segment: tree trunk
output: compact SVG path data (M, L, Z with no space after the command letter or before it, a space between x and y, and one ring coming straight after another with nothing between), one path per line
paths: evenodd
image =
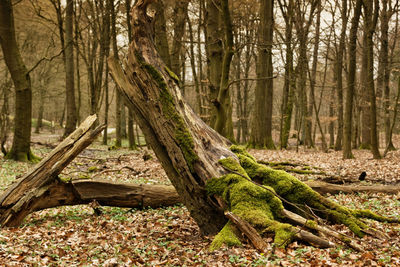
M177 76L179 78L181 77L180 72L182 66L183 60L181 57L182 51L182 39L184 35L185 31L185 22L187 18L187 13L188 5L189 1L175 1L173 23L174 34L172 44L172 49L170 57L171 57L171 69Z
M158 0L160 1L156 1L155 5L156 13L154 23L154 29L155 33L154 35L155 45L157 49L157 51L160 55L167 67L171 68L171 60L170 56L168 40L167 35L166 22L165 15L164 10L165 12L165 7L163 1L165 0Z
M213 103L216 108L216 120L214 125L214 129L219 133L225 137L233 141L234 139L233 131L232 112L232 102L231 104L229 77L232 58L234 54L233 29L229 7L228 0L222 0L220 5L221 13L224 29L224 46L222 64L220 83L217 98Z
M220 29L221 21L221 15L216 1L210 0L206 0L206 28L206 42L207 64L207 73L209 89L209 98L213 103L217 100L220 89L223 55L223 37L222 33ZM216 112L217 114L216 106L211 103L211 109L209 113L210 115L210 125L214 126L216 121Z
M250 139L250 146L261 148L274 149L275 147L272 137L272 119L273 97L273 77L272 54L273 32L274 25L273 12L273 0L260 0L260 21L258 35L258 52L256 68L257 76L255 95L255 101L254 114L252 122L252 127Z
M31 127L32 109L32 93L30 76L22 59L16 39L15 33L13 9L11 0L5 0L0 2L0 43L3 53L5 62L10 72L15 88L15 107L14 130L14 136L11 150L8 152L7 157L8 158L20 161L35 161L36 159L30 150Z
M365 16L367 18L365 22L366 32L367 36L366 37L367 68L366 83L367 94L369 98L369 102L370 106L369 108L370 120L370 129L371 151L375 159L381 158L379 150L378 132L377 125L377 117L376 98L374 80L374 51L373 34L374 36L379 10L379 4L378 0L373 1L368 1L364 4Z
M340 37L339 42L339 47L337 53L335 68L336 82L337 97L338 105L338 122L337 137L335 145L335 150L342 150L343 130L343 79L342 75L343 71L343 58L344 54L347 25L348 20L347 15L347 0L342 0L341 13L341 19L342 25Z
M293 11L294 5L293 0L289 0L289 3L285 12L280 0L279 2L278 0L280 8L285 20L285 38L286 48L285 77L282 100L281 113L281 126L280 135L281 149L285 149L288 147L288 143L292 120L294 96L296 89L296 78L294 74L293 59L292 37L293 33L294 13L293 15L294 9Z
M356 57L357 39L357 35L358 27L361 11L362 0L357 0L356 4L354 8L354 13L351 24L349 43L349 62L347 84L346 97L346 101L344 117L343 148L343 158L348 159L353 158L351 143L352 135L352 127L353 105L354 95L355 89L356 67Z
M66 124L64 132L64 137L66 137L72 133L75 130L77 121L77 116L75 100L75 95L74 62L74 51L73 32L74 0L67 0L66 4L65 27L65 39L66 43L65 50L65 62L66 84Z

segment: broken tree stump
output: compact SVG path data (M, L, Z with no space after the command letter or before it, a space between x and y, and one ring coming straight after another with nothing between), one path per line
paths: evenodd
M57 180L58 176L65 167L83 150L87 147L104 128L104 126L100 126L93 130L91 129L97 118L96 114L87 118L73 133L64 140L30 172L19 179L6 190L0 198L0 222L1 226L18 226L26 216L33 211L38 204L38 202L51 192L49 190L53 184L58 182Z

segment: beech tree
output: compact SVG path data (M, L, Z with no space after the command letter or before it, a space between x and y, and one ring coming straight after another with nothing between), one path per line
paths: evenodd
M65 29L65 43L66 41L65 50L66 86L66 124L64 134L64 138L70 134L75 130L77 122L77 113L75 101L75 97L74 60L74 51L73 32L73 28L74 0L68 0L66 4Z
M8 158L20 161L36 161L37 159L30 151L31 126L32 110L32 93L30 76L21 56L18 45L16 40L14 24L13 6L11 0L0 1L0 43L3 53L5 62L10 72L15 88L15 108L14 131L13 143L11 149L7 154L7 158Z
M254 147L274 149L275 147L272 137L272 118L273 96L273 76L272 53L273 32L274 24L273 6L274 0L262 0L260 3L260 21L258 35L258 53L256 70L257 69L257 80L255 96L255 109L252 124L252 128L250 140L250 145Z

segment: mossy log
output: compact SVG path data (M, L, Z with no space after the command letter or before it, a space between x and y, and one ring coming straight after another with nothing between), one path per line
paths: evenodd
M241 238L224 216L224 211L229 211L246 221L262 235L272 233L275 237L275 244L283 247L296 237L307 239L311 234L290 224L284 211L287 209L304 217L307 223L303 226L318 232L318 218L322 218L332 223L346 224L359 238L367 233L379 235L378 231L371 230L360 218L368 218L397 223L396 219L385 218L367 211L356 211L348 209L326 199L299 180L283 171L272 169L257 163L246 151L238 147L229 148L230 142L221 136L203 122L183 100L176 77L167 68L156 51L153 41L152 18L148 9L155 0L137 0L132 10L133 40L130 46L124 70L115 59L109 59L109 67L113 77L131 109L136 113L137 121L176 190L203 234L214 234L219 232L211 246L214 250L224 243L230 245L240 244ZM328 241L324 240L326 246L331 245Z

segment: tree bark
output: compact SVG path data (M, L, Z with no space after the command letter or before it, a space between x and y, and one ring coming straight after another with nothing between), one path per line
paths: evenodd
M335 65L336 84L338 107L338 121L337 136L335 146L335 150L342 150L343 130L343 75L343 58L344 54L347 25L348 20L347 15L347 0L342 0L341 13L341 19L342 25L337 54Z
M281 11L284 17L285 23L285 38L286 48L285 77L282 100L281 112L281 116L280 145L281 149L285 149L288 147L288 143L292 120L293 107L294 101L294 96L296 89L296 78L294 74L293 59L292 36L293 36L294 10L294 5L293 0L289 0L286 10L283 9L285 5L278 1Z
M218 94L220 90L221 76L222 71L223 51L223 37L222 33L220 29L221 21L221 15L216 1L210 0L205 0L207 4L206 7L206 19L205 17L206 25L206 42L207 66L207 72L209 92L209 98L212 102L217 100ZM210 115L210 119L209 121L210 125L214 126L216 121L216 112L217 114L216 106L211 103L211 109L209 113Z
M65 50L65 62L66 84L66 124L64 132L64 137L66 137L72 133L75 130L77 121L77 116L75 100L75 87L74 64L74 49L73 32L74 0L67 0L66 4L65 29L65 39L66 43Z
M351 143L352 135L352 127L353 105L354 95L355 89L356 67L356 59L357 37L358 26L361 13L362 0L357 0L354 9L354 13L351 24L349 43L349 62L347 83L346 96L346 100L344 117L343 148L343 158L348 159L353 158Z
M366 87L370 105L369 109L370 119L370 129L371 151L375 159L381 158L379 150L379 145L377 123L377 115L376 98L374 80L374 49L373 36L375 32L378 17L379 9L379 1L377 0L372 1L364 1L365 18L366 18L364 27L366 27L366 42L367 64Z
M11 150L8 152L7 157L8 158L20 161L35 161L36 159L30 151L31 125L32 111L32 93L30 76L27 70L20 53L16 39L15 33L13 9L11 0L5 0L0 2L0 43L3 53L5 62L10 72L15 88L15 107L14 130L14 135Z
M275 147L272 137L272 119L273 97L273 75L272 54L273 32L274 25L273 6L273 0L260 0L260 23L258 33L258 53L256 66L257 78L255 93L255 101L254 114L252 122L252 129L250 139L250 146L261 148L274 149Z
M224 28L224 45L221 74L220 83L217 99L213 103L216 108L216 119L214 129L223 136L233 141L234 139L233 131L232 112L232 106L230 94L229 81L230 68L232 60L234 54L233 31L233 27L229 7L228 0L221 0L220 6L222 19Z

